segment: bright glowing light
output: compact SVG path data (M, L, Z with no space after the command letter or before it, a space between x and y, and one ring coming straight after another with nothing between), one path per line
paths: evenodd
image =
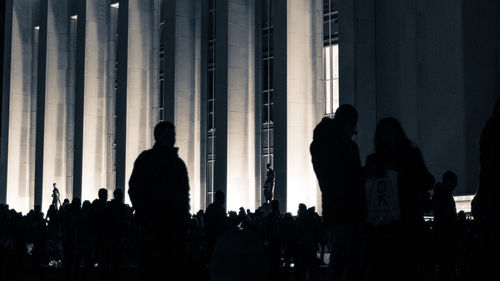
M119 2L115 3L114 3L110 5L112 8L119 8Z
M35 30L39 30L40 28L40 26L35 26L34 28Z
M70 18L74 20L77 20L78 18L78 16L76 15L72 15Z
M475 195L462 195L460 196L454 196L454 198L456 205L456 211L458 212L463 211L467 213L471 212L471 203Z

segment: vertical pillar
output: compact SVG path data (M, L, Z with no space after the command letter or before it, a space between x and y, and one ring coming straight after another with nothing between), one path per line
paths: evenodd
M227 199L227 162L228 142L227 138L228 114L228 107L227 103L228 99L228 49L228 14L229 0L216 0L216 18L215 22L216 46L216 50L215 55L216 59L215 98L215 153L216 157L214 173L214 192L219 190L225 193Z
M287 114L288 110L287 103L287 77L288 73L287 60L288 55L287 44L288 27L287 25L288 1L275 1L272 13L274 28L274 67L273 71L274 87L274 167L276 179L275 183L274 198L280 201L280 211L285 213L288 209L287 194L287 183L288 179L287 172L287 167L288 163L287 158L288 145L287 140L287 122L288 118Z
M315 23L316 6L321 5L321 1L305 1L293 0L288 2L286 11L287 21L287 36L286 40L287 48L287 76L286 81L287 93L287 135L287 210L295 212L299 203L304 203L308 206L315 206L317 202L316 189L317 181L312 167L309 146L312 141L313 129L320 119L316 111L316 78L323 73L316 73L318 63L322 63L316 55L316 37L318 33L316 29L318 27Z
M69 3L64 0L48 0L43 2L41 11L45 12L46 17L40 28L46 27L46 34L40 36L40 45L45 45L44 49L39 52L44 59L40 59L40 71L45 73L44 79L40 76L40 80L45 80L40 85L39 93L40 101L37 112L41 111L41 107L44 107L44 112L37 119L37 124L44 123L43 128L39 128L43 133L40 137L43 144L43 152L39 152L42 158L38 160L37 173L39 168L43 169L42 179L38 179L38 188L42 188L42 208L46 208L51 203L52 183L57 183L62 199L72 197L72 175L73 156L72 152L73 144L73 127L74 85L72 81L74 72L72 59L74 58L70 25ZM45 59L45 63L41 62ZM37 134L37 142L39 141Z
M83 58L85 62L78 76L82 81L80 103L76 108L82 107L80 112L81 124L81 154L80 164L82 200L91 200L97 196L99 188L106 188L112 193L115 183L109 180L109 175L113 174L112 166L108 164L113 158L113 147L109 145L110 137L114 135L114 113L115 91L114 86L115 82L112 78L116 62L112 50L113 46L110 42L115 32L114 28L108 28L114 25L114 18L115 8L110 7L109 1L87 0L82 9L85 17L78 21L78 28L82 33L79 42L82 54L76 58Z
M221 190L226 193L228 210L236 210L242 206L246 208L255 209L255 112L254 61L255 57L254 48L255 37L254 22L254 1L230 0L217 0L216 7L216 61L215 126L216 130L215 151L216 158L215 179L215 190Z
M33 207L33 183L34 177L32 164L34 160L32 147L34 143L34 135L36 131L36 125L33 121L36 98L36 60L36 51L38 30L34 28L36 20L36 5L30 1L21 0L12 4L12 22L9 26L12 33L10 46L11 50L9 80L10 86L7 92L10 97L5 101L9 107L6 129L8 129L6 141L8 142L7 165L6 177L7 193L7 202L18 211L26 212Z
M87 18L86 12L87 10L87 0L78 1L77 12L78 20L77 24L76 45L75 94L75 114L74 143L74 157L73 174L74 178L73 183L73 196L82 199L82 201L90 198L82 198L82 169L83 147L83 140L84 132L83 128L84 120L84 115L85 73L85 66L86 62L85 49Z
M41 0L39 9L40 21L39 29L38 68L37 99L36 124L37 124L36 137L35 160L35 205L42 205L44 180L44 145L45 141L44 137L45 125L45 101L47 69L47 38L48 0Z
M2 48L2 78L2 92L1 101L2 111L1 122L0 167L0 203L7 203L7 184L8 162L9 135L10 105L10 97L11 89L10 91L11 66L12 58L11 54L12 46L12 28L7 27L13 27L13 0L6 0L0 4L2 6L2 10L4 17L0 20L3 21L2 32L3 38L1 38L3 43Z
M181 6L185 1L170 1L163 0L164 2L163 11L165 15L165 25L164 30L160 30L160 32L164 32L164 36L160 36L160 40L164 38L163 42L165 50L165 58L163 62L164 64L162 68L164 72L164 82L163 86L164 88L163 92L164 108L165 106L164 113L165 117L164 120L176 123L177 121L175 117L176 111L175 107L176 101L176 78L176 68L178 67L176 59L176 47L177 43L176 41L178 37L176 31L177 27L176 23L177 19L177 12L176 8L178 2ZM181 65L188 64L181 60Z
M121 0L119 9L118 32L118 38L117 57L118 65L116 78L117 82L116 101L116 135L115 139L116 149L116 154L115 158L116 166L116 188L123 190L126 198L128 198L125 188L127 180L126 177L126 151L127 105L127 91L128 63L128 40L129 10L129 0Z
M200 50L201 6L198 0L177 0L175 5L174 16L174 33L175 39L169 37L166 41L173 41L175 45L172 51L166 50L167 58L171 58L173 62L169 64L173 68L170 72L167 67L166 75L173 77L174 87L168 95L174 96L173 109L174 120L176 127L176 144L179 148L179 155L184 161L187 167L190 183L190 199L191 211L194 213L201 208L200 188L201 152L200 132L201 112L200 73L201 69L200 64ZM168 104L167 111L169 111Z
M126 98L125 106L122 101L120 114L127 113L120 117L117 126L120 126L119 132L125 134L126 143L123 139L116 144L121 143L120 160L124 166L124 170L120 172L120 177L117 181L117 188L121 188L118 183L124 184L130 177L136 157L144 150L151 148L153 141L153 129L156 124L157 114L153 109L155 105L158 89L158 54L155 44L159 26L154 20L154 0L130 0L124 7L120 1L120 18L127 16L127 55L126 64L122 65L121 57L126 54L119 54L119 68L118 83L126 82L126 88L119 91L118 98ZM120 79L120 71L127 71L125 80ZM119 36L121 41L123 36L120 31Z
M255 126L255 65L254 61L255 33L254 0L228 0L227 41L227 148L227 205L229 210L236 210L241 206L252 209L256 208L255 203Z

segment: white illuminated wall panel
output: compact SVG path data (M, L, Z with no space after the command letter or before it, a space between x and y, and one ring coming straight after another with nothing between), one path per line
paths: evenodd
M318 205L318 191L316 177L312 167L309 146L312 141L314 127L320 120L325 108L316 105L322 100L316 95L324 95L321 88L318 88L318 79L322 78L322 73L318 73L318 64L322 65L318 51L318 26L317 21L323 18L316 18L317 11L322 8L322 1L289 0L287 4L287 136L287 210L296 213L299 203L304 203L309 207Z
M46 210L51 203L52 183L57 183L61 198L72 198L72 167L73 151L72 147L74 99L74 68L71 70L70 53L74 54L74 46L70 46L71 39L70 18L67 0L48 0L47 31L46 76L46 85L44 147L44 161L42 209Z
M159 24L155 22L154 0L129 0L129 6L128 17L129 21L128 28L128 49L127 84L127 94L126 163L126 182L128 183L133 167L134 162L137 157L143 150L150 149L153 144L153 129L157 121L157 112L153 109L158 100L158 52L153 51L156 49ZM125 191L126 197L126 201L129 202L128 195L128 185Z
M255 32L254 21L254 0L241 0L229 0L228 27L228 90L227 145L227 210L237 210L241 207L255 209L255 119L254 56Z
M108 144L108 137L114 133L113 121L115 92L114 87L114 79L109 79L108 73L113 72L115 67L114 51L110 51L110 40L114 35L111 21L113 20L112 9L107 1L97 0L87 0L86 13L86 19L79 19L79 21L86 20L85 50L84 117L82 172L82 200L92 200L97 197L99 188L108 188L111 193L115 183L106 179L113 173L112 166L107 164L113 156L112 148Z
M36 119L36 93L37 86L36 82L38 30L34 29L35 23L34 16L37 11L34 1L22 0L15 0L13 4L13 12L11 62L10 106L9 117L9 134L7 188L7 203L18 212L26 213L33 207L34 193L34 163Z
M190 188L190 202L191 212L195 213L201 208L200 167L201 161L200 156L201 127L200 129L201 119L200 73L201 21L201 6L199 1L195 0L176 0L175 47L175 99L174 120L176 127L176 146L179 147L179 156L185 163L188 171Z

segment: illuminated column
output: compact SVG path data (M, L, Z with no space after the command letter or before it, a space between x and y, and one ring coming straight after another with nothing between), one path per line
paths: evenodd
M35 29L37 14L36 4L32 1L20 0L22 1L6 1L7 22L5 26L13 27L6 31L5 43L5 57L3 103L2 130L2 135L8 137L2 138L2 169L0 173L2 177L2 187L6 193L6 203L17 210L26 213L34 205L34 153L36 126L35 120L36 100L36 82L38 29ZM5 196L0 201L5 202Z
M117 163L116 180L116 187L124 189L128 202L127 183L133 168L134 161L141 152L152 147L153 141L153 129L158 118L154 110L157 100L158 69L157 44L158 25L155 21L154 10L154 1L131 0L120 1L119 13L118 74L117 111L116 139L117 146L116 159Z
M217 38L216 51L215 122L216 137L215 146L216 161L215 176L215 190L222 190L226 192L228 210L236 210L240 207L255 209L255 109L254 66L255 52L253 44L255 40L254 11L254 1L232 0L216 0L216 34Z
M254 77L255 69L254 65L255 53L254 47L255 37L254 0L235 0L228 3L228 40L227 53L228 59L227 72L227 107L228 111L227 120L227 210L236 210L240 207L255 209L255 203L255 114L255 98Z
M323 19L317 16L322 9L322 0L308 1L293 0L279 3L274 7L275 33L275 106L276 110L275 125L275 154L276 186L275 197L282 202L287 201L282 208L295 213L299 203L304 203L308 206L316 206L318 202L316 178L312 167L309 149L314 127L320 120L324 112L322 95L323 91L320 85L322 74L320 66L322 62L321 57L321 36L319 39L321 25L317 23Z
M166 56L170 56L174 63L166 66L166 75L173 75L173 93L165 93L168 95L173 95L173 121L176 127L176 146L179 147L179 155L184 161L187 167L190 183L190 200L191 212L195 213L202 207L201 202L200 174L201 168L201 134L201 108L200 75L201 19L201 5L200 1L192 0L178 0L169 2L175 2L175 22L171 21L167 21L167 29L169 24L174 26L175 34L174 51L167 49ZM167 41L174 40L174 38L166 37ZM172 110L167 107L167 112Z
M115 93L114 88L114 80L110 79L109 74L114 71L115 66L114 53L111 49L110 39L114 36L113 23L116 8L111 7L109 1L93 0L81 1L87 4L82 7L81 13L84 17L79 16L78 23L83 34L79 34L82 41L77 43L82 45L82 55L76 57L82 59L81 63L76 66L82 68L77 77L81 78L83 83L78 87L80 102L75 106L83 107L79 113L82 119L81 128L81 166L75 169L75 175L80 171L81 175L80 184L82 200L93 200L97 195L99 188L107 188L112 192L115 183L108 181L108 175L114 173L108 164L113 155L113 150L108 144L110 135L114 134L113 117L113 109ZM75 144L75 154L78 148ZM78 185L75 181L75 190Z
M73 120L74 98L74 47L74 31L71 27L69 10L67 1L57 0L41 1L40 9L41 21L40 27L39 70L37 104L37 119L35 187L35 203L43 203L41 208L46 209L51 201L52 183L57 183L62 199L72 197Z

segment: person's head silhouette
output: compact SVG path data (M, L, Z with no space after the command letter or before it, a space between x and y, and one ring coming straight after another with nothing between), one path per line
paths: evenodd
M155 126L154 131L154 136L156 144L160 146L166 147L173 148L175 144L175 126L173 123L166 121L161 121Z
M215 203L223 205L225 201L225 196L224 192L223 192L219 190L215 192Z
M383 119L379 121L376 127L375 138L375 151L384 153L392 151L396 151L405 147L410 146L409 141L400 123L397 119L390 117Z
M79 197L74 197L71 204L73 207L80 208L81 205L81 201Z
M115 189L113 193L114 200L115 199L119 201L119 202L123 202L123 193L121 189Z
M448 171L444 173L442 178L442 182L447 191L453 191L456 187L458 183L457 182L457 176L454 172L450 171Z
M103 188L100 188L98 192L98 196L100 200L105 201L107 201L108 196L108 192L107 189Z
M339 132L343 138L351 138L356 132L356 126L358 119L358 114L356 110L352 105L347 104L343 104L336 110L334 119L337 123L340 130Z
M305 204L304 203L300 203L298 209L298 216L304 216L306 214L307 210L307 208Z

